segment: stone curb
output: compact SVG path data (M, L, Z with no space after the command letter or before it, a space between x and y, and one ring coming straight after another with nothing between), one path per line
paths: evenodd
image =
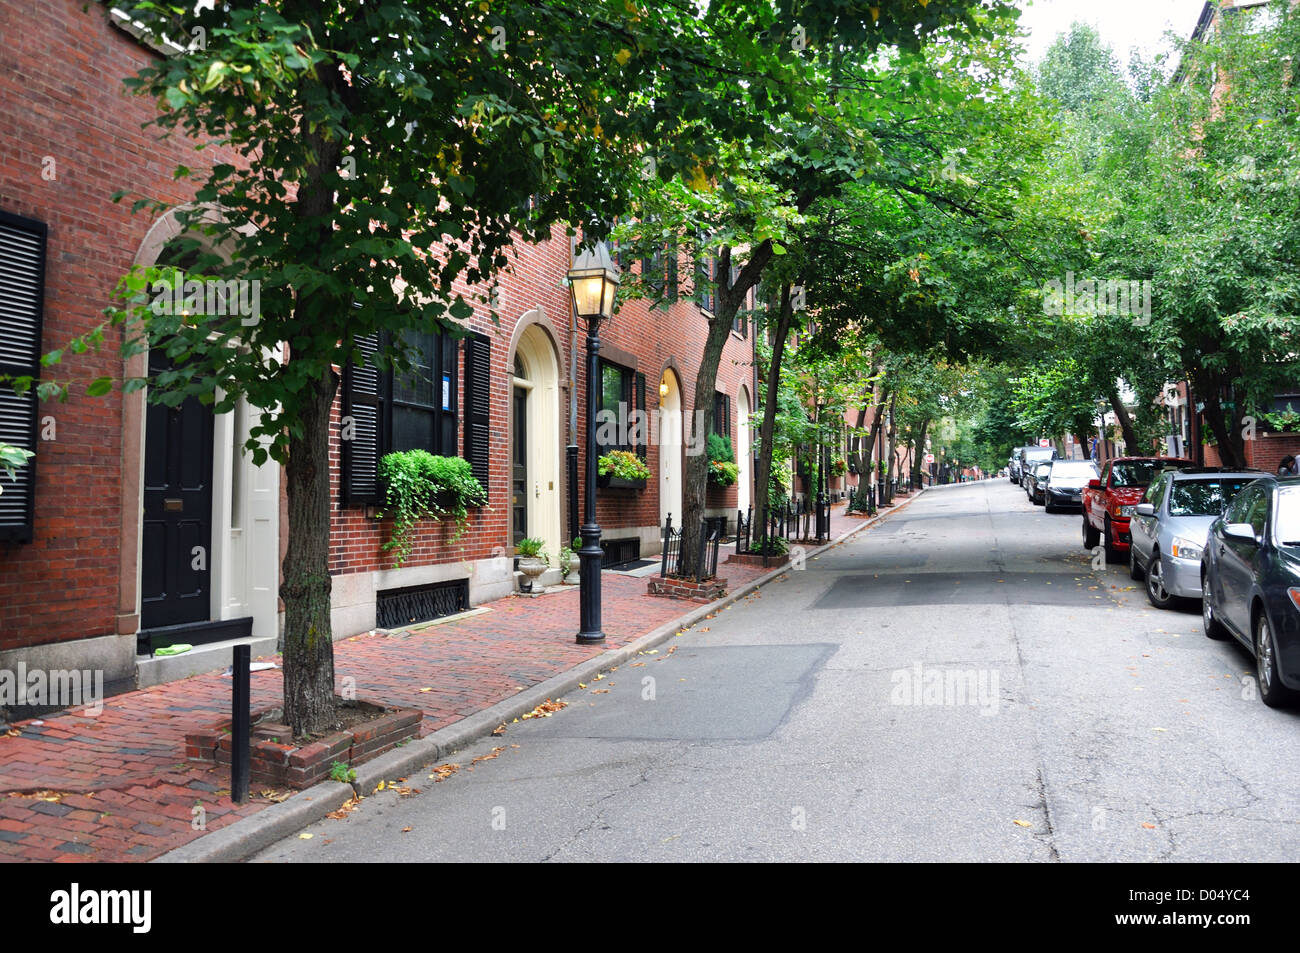
M635 658L637 654L665 642L681 630L730 605L794 568L788 563L741 586L720 599L697 608L641 636L621 648L608 650L490 707L356 767L356 780L349 785L334 781L322 782L262 811L206 835L155 858L152 863L226 863L240 861L335 811L354 796L372 794L381 780L406 777L491 734L500 724L507 724L546 701L556 699L595 679L595 675ZM837 539L805 552L806 560L830 549L922 496L929 488L922 488L901 502L841 534Z

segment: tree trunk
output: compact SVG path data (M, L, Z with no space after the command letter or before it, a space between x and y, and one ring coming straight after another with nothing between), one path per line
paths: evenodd
M718 279L715 294L715 313L709 320L709 329L696 379L692 419L692 428L699 418L700 411L704 410L705 428L713 405L717 372L723 350L735 318L749 289L757 284L772 253L771 241L765 241L753 250L749 260L733 281L731 273L731 247L723 246L717 264ZM681 566L684 575L694 575L698 569L701 522L704 515L709 461L705 451L693 456L688 455L683 496L683 519L681 527ZM695 433L693 437L702 449L705 444L705 434Z
M285 629L283 658L284 718L297 738L324 727L335 710L333 648L330 615L331 578L329 572L330 486L329 450L330 440L330 413L337 385L337 375L331 371L326 378L313 382L299 418L301 433L290 437L286 484L288 503L288 547L283 563L284 581L281 590L285 605Z
M876 456L876 451L884 416L882 410L889 397L887 387L883 380L877 387L873 387L874 414L868 447L869 486L877 487L880 481L878 463L880 458ZM877 491L876 498L879 503L879 495Z
M1132 420L1116 388L1112 388L1107 397L1117 418L1128 453L1132 454L1140 451Z
M765 372L765 388L763 406L763 415L759 433L759 452L755 468L754 513L762 524L754 534L754 539L766 538L766 524L764 514L769 501L769 490L772 468L773 442L781 366L786 342L792 321L791 289L789 284L782 286L777 323L774 333L771 358Z
M1223 405L1221 394L1221 379L1218 374L1202 373L1193 376L1197 393L1203 396L1205 420L1214 435L1222 466L1244 469L1246 465L1244 449L1239 422L1241 413L1240 407L1235 407L1230 419Z
M891 394L889 405L889 424L886 436L887 449L885 453L886 467L884 478L886 487L891 485L896 471L895 450L897 425L894 413L896 396Z
M927 417L922 423L917 441L915 455L913 459L913 468L915 475L915 483L919 488L924 482L921 478L924 466L925 442L930 421Z
M284 718L296 737L322 729L331 721L335 709L333 644L330 611L329 551L331 531L330 462L331 410L339 379L332 369L320 378L306 382L297 417L298 431L290 430L288 467L285 475L288 506L288 545L282 567L281 595L286 606L283 660ZM316 163L306 170L294 210L302 219L318 221L323 245L332 225L336 196L328 178L337 167L343 140L319 128L304 135ZM295 304L295 317L300 327L309 328L324 291L299 295ZM336 64L321 67L320 82L341 93L346 88ZM326 302L325 307L343 307L346 302Z

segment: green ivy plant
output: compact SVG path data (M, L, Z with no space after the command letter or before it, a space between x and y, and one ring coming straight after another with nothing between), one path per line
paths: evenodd
M567 546L562 546L559 552L558 559L558 566L565 577L568 576L572 568L575 556L573 550Z
M412 530L421 519L452 516L456 523L453 542L462 536L468 524L468 509L483 506L487 501L486 491L472 473L470 463L463 458L438 456L423 450L410 450L387 454L380 460L379 471L384 488L385 504L378 515L393 515L394 521L391 539L381 547L383 551L394 551L394 568L399 567L409 556L413 545Z
M648 480L652 475L649 466L634 453L626 450L611 450L598 458L598 473L602 476L613 476L629 480Z

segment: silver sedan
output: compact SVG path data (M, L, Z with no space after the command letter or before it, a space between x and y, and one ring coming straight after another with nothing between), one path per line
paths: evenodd
M1169 608L1177 598L1201 598L1200 565L1210 526L1241 488L1264 474L1258 472L1225 470L1218 468L1187 468L1180 470L1167 470L1152 480L1142 502L1138 504L1130 523L1129 571L1132 579L1139 581L1145 580L1148 599L1157 608Z

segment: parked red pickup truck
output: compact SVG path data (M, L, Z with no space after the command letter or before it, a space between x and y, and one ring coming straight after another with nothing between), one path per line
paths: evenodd
M1105 545L1107 556L1112 559L1127 553L1130 543L1130 518L1154 477L1166 468L1194 466L1191 460L1168 457L1120 457L1106 462L1098 479L1094 479L1083 489L1081 498L1083 513L1082 531L1084 547L1091 550L1101 542Z

